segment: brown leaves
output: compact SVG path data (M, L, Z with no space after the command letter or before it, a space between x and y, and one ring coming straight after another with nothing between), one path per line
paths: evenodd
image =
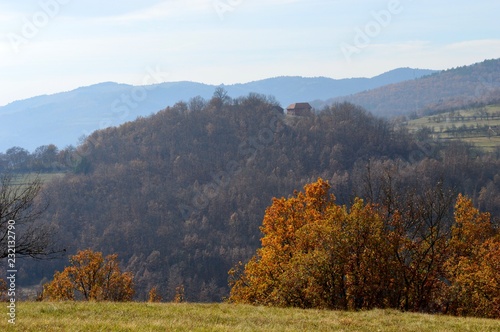
M104 259L101 252L94 252L90 249L79 252L70 258L71 266L67 267L61 272L56 272L54 276L54 280L44 286L44 296L51 300L72 300L79 299L99 301L130 301L134 295L132 275L128 272L122 273L118 265L117 255L109 255Z
M489 214L479 212L472 204L471 200L459 195L455 208L455 217L456 223L452 229L452 236L449 242L449 257L445 265L446 277L450 284L444 291L445 296L449 299L446 303L448 311L453 314L482 316L496 318L500 317L500 235L495 233Z
M356 198L350 208L335 204L334 196L328 194L329 184L321 179L304 187L304 192L296 192L293 197L276 199L266 211L261 229L263 233L262 246L244 268L243 272L231 269L231 302L310 308L359 309L383 307L432 312L438 311L458 314L494 317L500 317L500 239L490 221L490 216L475 209L471 200L459 195L455 207L455 222L448 232L438 223L418 224L418 233L414 232L415 220L397 211L388 216L372 205Z
M267 209L261 229L264 235L262 239L262 248L258 250L257 255L246 265L244 274L234 283L231 293L231 300L237 302L306 307L351 308L361 308L373 306L380 291L383 270L377 267L387 260L389 251L386 242L382 236L384 226L381 216L369 205L365 205L362 200L356 200L350 211L345 207L334 204L335 197L328 194L329 184L320 178L317 182L305 186L304 193L297 193L289 199L275 199L272 206Z
M158 291L158 288L155 286L151 288L149 292L148 302L153 303L157 302L161 302L162 300L162 298Z

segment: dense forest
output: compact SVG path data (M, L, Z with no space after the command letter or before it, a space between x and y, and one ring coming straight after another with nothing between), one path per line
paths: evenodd
M180 102L151 116L92 133L78 147L59 151L60 162L69 173L48 183L39 199L48 207L43 217L51 226L70 256L83 249L97 250L106 254L118 254L123 270L133 272L137 299L146 299L149 290L155 287L165 300L173 300L177 288L183 286L187 301L218 301L229 295L228 272L237 262L248 262L260 244L260 228L265 210L272 202L273 197L288 196L296 190L320 177L328 180L339 204L351 204L357 196L371 203L396 207L399 202L424 202L430 190L437 187L448 197L457 197L458 192L468 195L481 210L490 211L497 225L500 212L500 161L497 155L483 153L464 143L456 142L445 145L432 140L425 130L411 135L405 127L370 114L362 108L349 103L335 104L307 117L286 116L273 98L255 94L233 100L220 88L209 101L196 96L188 102ZM41 263L27 261L18 273L25 284L34 284L51 277L56 269L62 270L67 262L65 258ZM450 208L442 213L452 213Z

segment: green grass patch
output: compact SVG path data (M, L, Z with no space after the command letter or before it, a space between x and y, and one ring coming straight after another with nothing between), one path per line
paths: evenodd
M17 174L13 177L12 182L11 184L17 186L24 186L30 183L36 179L37 177L42 183L46 183L56 178L65 176L66 173L61 172L59 173L33 173L21 174Z
M500 320L493 320L473 318L465 318L400 312L393 310L377 310L354 312L291 309L225 304L212 304L130 303L45 302L22 302L17 304L16 325L8 324L6 313L0 323L0 330L5 331L226 331L230 332L247 331L362 331L370 332L383 331L420 331L424 332L455 331L500 331Z
M433 138L440 140L445 140L449 141L458 140L470 143L487 151L492 151L500 146L500 105L490 105L485 107L472 109L453 111L424 117L408 121L407 126L411 132L415 132L426 127L431 130ZM467 130L463 132L464 126Z

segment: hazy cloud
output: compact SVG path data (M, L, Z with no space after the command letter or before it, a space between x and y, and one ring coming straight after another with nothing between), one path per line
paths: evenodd
M473 3L463 0L447 3L424 0L398 0L403 10L381 24L380 17L394 1L382 0L239 0L126 0L116 3L99 0L80 1L72 0L60 8L57 15L41 27L16 50L7 36L12 33L24 38L23 32L27 24L33 24L33 15L41 10L40 1L0 1L0 92L0 105L16 99L102 81L117 81L133 84L145 67L158 65L171 68L172 80L190 80L208 83L234 83L281 75L324 76L338 78L376 75L399 66L440 69L469 64L498 56L500 27L497 23L500 1L484 1ZM363 41L359 31L365 33L366 29L378 29L352 56L351 63L347 62L339 45ZM216 1L231 6L222 19L214 7Z

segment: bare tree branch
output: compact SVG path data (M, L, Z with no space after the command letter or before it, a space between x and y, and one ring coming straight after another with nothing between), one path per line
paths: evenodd
M11 219L15 221L15 253L17 257L50 258L55 254L63 251L54 248L53 231L48 223L41 218L48 206L48 202L44 202L39 198L43 183L38 175L33 178L27 176L20 178L12 174L3 174L0 179L0 259L7 257L9 253L8 246L8 223Z

